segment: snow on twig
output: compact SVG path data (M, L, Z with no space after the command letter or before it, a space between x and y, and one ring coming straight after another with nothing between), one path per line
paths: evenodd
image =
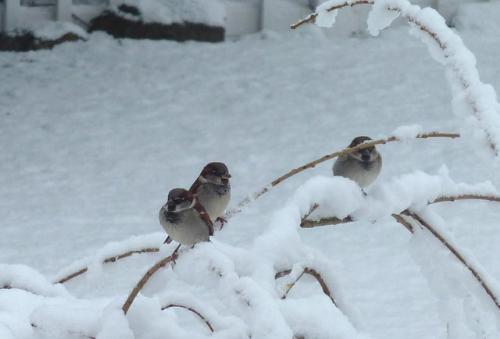
M0 289L18 289L37 295L48 297L69 297L70 295L63 285L53 286L41 273L30 267L22 265L16 265L0 264Z

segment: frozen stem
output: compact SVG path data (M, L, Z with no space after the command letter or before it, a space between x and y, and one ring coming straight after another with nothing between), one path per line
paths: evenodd
M178 258L177 252L180 246L179 244L171 255L162 259L149 269L139 281L130 293L122 307L123 312L126 314L138 294L143 288L152 276L160 269Z
M301 278L305 274L312 275L320 285L324 294L327 295L334 305L338 307L336 302L331 292L326 283L319 272L314 269L309 267L305 267L301 274L295 279L295 281L288 285L286 290L284 294L280 299L285 299L290 291ZM285 270L275 273L275 280L285 276L290 274L292 270Z
M444 202L453 202L459 200L484 200L494 202L500 202L500 197L498 196L489 195L471 194L462 194L464 195L450 196L443 196L438 198L431 202L430 201L431 204L435 203Z
M164 306L160 309L163 310L170 308L182 308L187 310L193 313L201 319L206 325L213 334L214 330L211 324L202 314L191 307L183 305L177 304L170 304L166 306Z

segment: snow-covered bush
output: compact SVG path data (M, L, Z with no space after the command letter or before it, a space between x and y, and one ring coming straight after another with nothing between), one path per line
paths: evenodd
M69 41L85 40L87 37L87 33L78 26L67 22L43 21L41 22L35 22L31 23L21 30L10 32L0 33L0 50L17 51L25 51L51 48L61 43Z

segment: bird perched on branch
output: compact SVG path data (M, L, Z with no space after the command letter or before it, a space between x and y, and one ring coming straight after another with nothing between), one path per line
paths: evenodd
M169 192L167 203L160 209L159 216L160 223L169 236L166 241L169 239L174 240L183 245L192 246L200 242L209 240L209 237L213 235L214 231L212 222L208 214L195 196L191 192L184 189L176 188Z
M380 173L382 165L382 159L380 154L376 149L374 145L339 157L335 162L332 169L334 176L340 176L348 178L354 181L362 188L364 188L374 182ZM352 148L372 139L366 136L360 136L353 139L351 143L348 147Z
M231 176L226 165L221 162L211 162L206 165L190 188L190 192L196 195L199 201L203 206L209 215L212 222L219 222L222 226L226 221L223 217L226 209L230 200L231 192L231 188L229 180Z

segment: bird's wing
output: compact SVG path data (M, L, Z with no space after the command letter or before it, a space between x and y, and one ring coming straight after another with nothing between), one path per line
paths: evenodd
M197 178L190 188L189 191L194 194L196 194L199 187L202 183L199 178Z
M194 206L194 208L198 213L201 219L204 221L207 226L209 231L209 235L212 236L214 233L214 229L213 224L208 214L205 209L199 202L200 201L196 201L196 203Z

